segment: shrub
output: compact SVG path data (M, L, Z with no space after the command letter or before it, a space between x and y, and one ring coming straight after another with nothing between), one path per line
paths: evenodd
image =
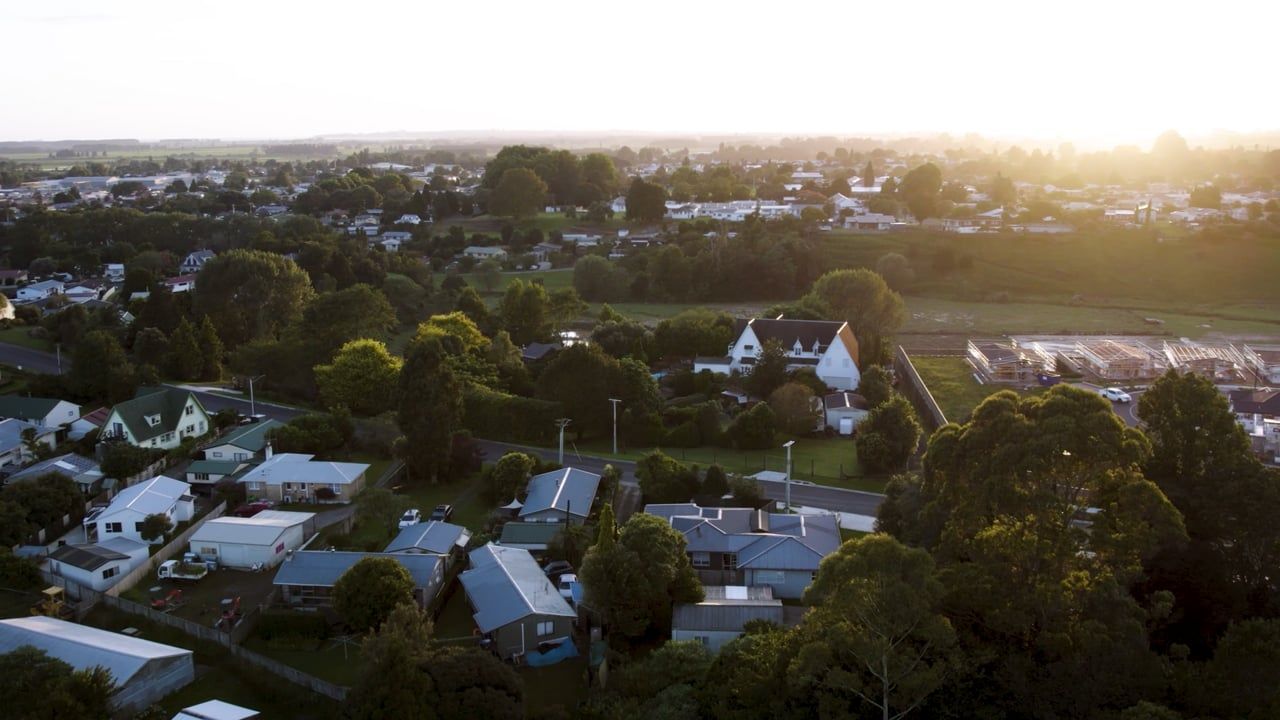
M663 444L670 447L693 448L701 445L701 437L698 426L693 421L687 421L673 428L666 433Z
M549 443L555 439L555 420L563 415L563 410L559 402L520 397L473 385L463 391L463 425L476 436L497 440L542 443Z
M774 443L774 437L776 429L776 419L773 412L766 403L760 402L745 412L737 416L728 428L727 434L734 447L741 449L763 449L771 447Z

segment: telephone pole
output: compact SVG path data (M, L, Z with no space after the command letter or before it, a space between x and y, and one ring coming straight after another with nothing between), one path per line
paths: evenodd
M564 460L564 440L565 428L571 423L571 419L567 418L560 418L555 421L559 431L559 451L558 460L559 464L563 466Z
M619 399L609 398L612 407L613 429L612 437L613 441L613 455L618 455L617 427L617 414L618 404L622 401Z

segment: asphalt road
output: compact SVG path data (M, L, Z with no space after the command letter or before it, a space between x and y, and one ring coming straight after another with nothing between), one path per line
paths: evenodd
M246 395L244 398L205 391L193 386L180 386L173 385L169 387L183 387L193 392L208 412L215 413L223 409L232 409L244 415L250 415L250 403ZM307 412L306 410L268 403L259 400L254 403L254 411L269 418L282 422L286 422Z
M61 368L56 354L0 342L0 365L6 365L20 368L25 371L58 375L62 374L70 363L67 357Z
M884 496L879 494L849 490L829 486L793 483L791 490L792 505L811 507L869 516L875 516ZM622 483L632 485L638 484L634 474L635 462L627 460L615 460L591 456L578 456L566 447L565 460L574 466L591 472L601 473L605 465L611 464L623 472ZM503 453L512 450L535 454L545 459L557 460L558 450L525 446L486 440L477 440L477 444L486 452L486 462L496 461ZM784 482L760 482L766 498L780 501L785 499Z

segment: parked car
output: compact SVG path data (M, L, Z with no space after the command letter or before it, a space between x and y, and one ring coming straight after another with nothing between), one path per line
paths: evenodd
M421 514L419 509L414 508L406 511L399 520L398 527L402 530L418 523L421 522Z
M1131 402L1131 396L1118 387L1109 387L1101 390L1100 393L1104 398L1114 402L1127 403Z
M233 516L245 518L252 517L262 511L271 509L272 503L268 501L254 501L256 502L247 503L236 508L232 512Z
M571 573L575 570L569 562L561 560L562 561L554 561L548 564L544 569L546 576L554 580L567 573Z
M454 510L452 506L448 504L440 504L435 507L432 512L429 519L435 521L447 522L452 518Z
M576 575L572 573L563 573L559 578L557 585L558 592L566 601L572 604L573 600L572 595L572 586L577 582Z

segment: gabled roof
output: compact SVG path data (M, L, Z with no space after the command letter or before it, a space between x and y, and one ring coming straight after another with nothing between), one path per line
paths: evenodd
M857 341L847 323L838 321L752 318L735 320L735 338L740 338L745 328L750 327L761 344L771 340L777 340L788 351L798 342L805 351L811 350L816 343L824 350L835 342L843 342L852 359L856 362L858 358L858 346Z
M284 426L279 421L272 419L265 419L259 422L237 427L222 438L214 441L213 446L230 445L255 453L262 451L266 444L266 436L271 430Z
M38 462L10 476L7 482L12 482L27 479L36 479L48 474L55 473L75 481L89 483L104 476L99 465L95 460L74 454L67 454Z
M23 432L29 429L34 430L37 437L42 437L54 433L55 429L18 419L11 418L4 420L0 420L0 452L6 452L23 444Z
M183 410L189 400L193 400L203 413L204 409L197 396L189 391L176 388L160 387L139 388L133 399L117 404L111 409L128 428L136 441L142 442L177 430L183 418ZM153 427L146 420L147 416L160 415L160 422Z
M736 553L738 568L797 570L816 570L821 560L836 550L841 543L838 523L834 515L798 515L766 512L747 508L704 508L692 503L680 504L646 505L645 512L665 519L686 538L686 547L689 552Z
M868 409L868 404L865 398L857 393L847 392L839 392L824 396L824 405L827 410L842 409L846 408L857 409Z
M104 517L126 509L132 510L145 515L167 512L179 500L190 493L190 484L163 476L158 476L147 481L125 488L113 498L110 504L98 517Z
M65 545L58 548L49 555L50 559L87 571L94 571L110 562L128 559L128 555L98 545L88 544L80 545Z
M50 617L36 616L0 620L0 652L10 652L24 645L31 645L68 664L79 671L101 666L109 670L118 686L127 685L150 661L192 655L192 651Z
M0 396L0 417L28 420L43 419L63 400L52 398L38 398L13 395Z
M206 522L191 536L190 541L194 543L200 541L220 543L243 543L249 545L272 546L290 528L304 523L314 517L313 513L297 512L276 512L263 517L263 513L247 518L231 516L219 517Z
M191 462L185 470L186 473L204 473L212 475L229 475L233 474L247 463L240 461L197 460Z
M238 482L245 483L261 482L270 485L278 485L288 482L347 485L353 483L369 469L369 464L323 461L314 461L311 454L281 453L274 455L240 478Z
M362 559L369 557L388 557L397 561L409 571L416 587L424 588L430 586L438 563L444 562L439 556L427 554L395 554L359 552L299 551L282 562L273 581L274 585L290 585L332 587L344 573Z
M471 569L462 573L459 578L475 610L474 619L480 630L486 633L531 615L575 617L576 615L527 550L497 546L491 543L470 552Z
M450 523L437 521L430 521L410 526L402 530L383 550L387 553L418 551L440 555L447 555L455 548L464 547L471 537L469 531L464 527Z
M1237 390L1229 393L1230 403L1234 412L1244 414L1280 415L1280 390Z
M530 478L527 488L527 496L519 513L520 518L549 510L555 510L582 517L588 517L601 479L599 475L575 468L563 468L558 470L540 474Z

